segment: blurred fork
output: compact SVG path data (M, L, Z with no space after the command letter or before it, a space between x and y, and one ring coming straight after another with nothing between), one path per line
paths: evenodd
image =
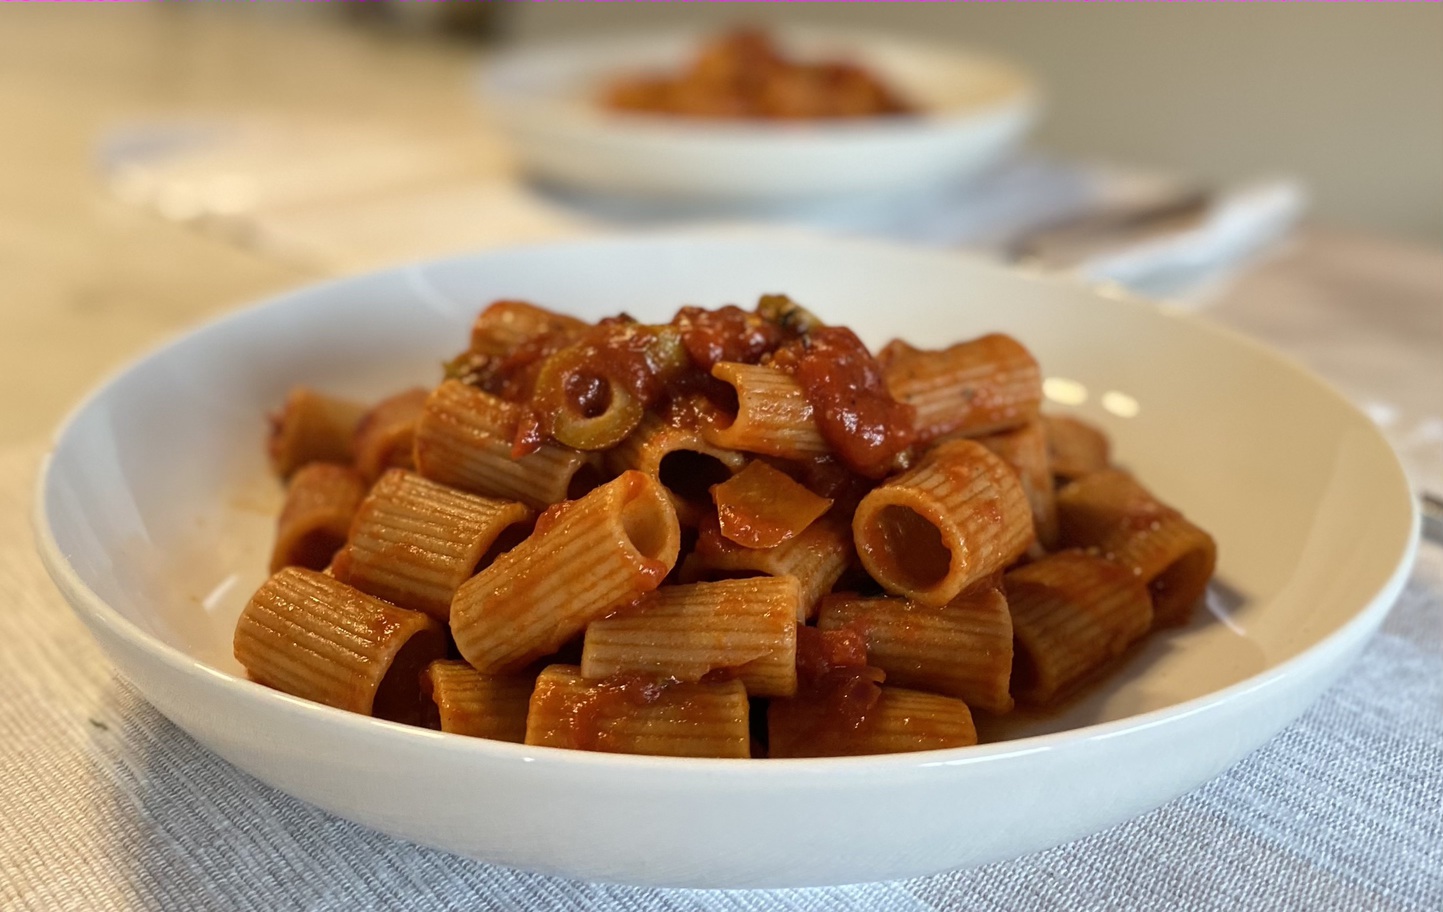
M1422 533L1425 538L1436 543L1443 544L1443 498L1424 490L1419 496L1422 513Z
M1211 190L1199 187L1184 187L1167 196L1132 206L1111 206L1084 212L1036 226L1013 239L1003 251L1004 259L1044 269L1065 269L1106 249L1114 249L1163 230L1175 230L1194 223L1204 215L1213 197Z

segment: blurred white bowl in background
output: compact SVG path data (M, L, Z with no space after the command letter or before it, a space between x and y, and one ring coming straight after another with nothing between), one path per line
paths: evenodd
M1028 75L1009 63L980 55L899 39L806 30L778 33L780 46L801 58L842 57L869 68L921 110L917 115L809 122L717 121L606 110L599 102L605 87L618 77L653 70L673 71L694 56L705 36L690 34L591 40L510 51L496 56L483 69L480 84L485 100L515 144L522 166L534 177L573 188L605 193L701 201L782 201L894 190L932 183L961 182L980 176L1015 152L1039 113L1039 95Z

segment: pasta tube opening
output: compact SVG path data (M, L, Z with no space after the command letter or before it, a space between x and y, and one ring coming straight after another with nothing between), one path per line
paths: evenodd
M732 468L715 456L694 450L680 449L665 454L660 460L658 474L661 484L680 500L693 504L710 504L710 488L731 478Z
M1187 622L1193 606L1202 596L1212 575L1216 561L1216 551L1210 539L1194 544L1193 549L1185 552L1148 583L1148 590L1153 602L1159 623L1176 625Z
M950 571L953 553L944 541L941 531L937 525L912 508L899 505L888 505L882 509L873 522L867 526L866 547L878 570L897 585L912 590L930 589L941 583Z
M1009 687L1012 693L1022 695L1037 693L1041 690L1041 679L1038 667L1032 656L1031 652L1019 644L1014 651L1012 668Z
M872 490L862 499L854 514L853 528L858 554L867 572L888 591L933 606L944 605L980 579L1007 566L1021 556L1034 541L1032 514L1017 473L983 446L971 440L956 440L934 446L914 468Z
M590 462L582 462L569 477L566 487L566 500L573 500L579 499L602 485L605 481L605 477L599 468Z
M673 510L663 492L657 485L646 483L646 478L638 473L629 473L620 517L622 530L632 547L647 561L664 561L669 565L675 561L678 548L678 531Z
M299 566L318 571L326 567L345 544L352 520L366 492L365 481L351 468L330 463L311 462L303 466L291 477L284 506L277 527L277 534L269 569L274 573L287 566Z
M271 572L277 572L285 566L298 566L318 571L323 570L329 565L337 552L344 546L346 539L344 534L338 534L331 530L322 528L308 531L292 544L288 559L283 563L272 562Z
M438 627L426 627L418 630L408 638L396 655L377 688L372 713L378 718L419 726L423 719L424 704L429 701L421 689L421 674L430 663L445 655L447 646L444 632Z
M709 430L715 432L728 432L736 422L743 419L743 412L746 405L744 394L742 375L730 364L723 362L713 366L712 376L721 381L708 391L713 408L709 409L706 416L706 424Z

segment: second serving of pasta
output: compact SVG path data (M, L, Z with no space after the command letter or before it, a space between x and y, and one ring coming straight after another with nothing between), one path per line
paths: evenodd
M270 462L287 487L269 578L251 598L236 624L235 655L255 682L338 708L469 736L564 748L689 757L786 758L916 751L976 744L976 715L1003 716L1019 704L1052 707L1096 679L1152 630L1186 623L1216 565L1214 540L1112 462L1106 437L1080 420L1041 414L1041 371L1018 341L996 333L935 350L894 342L873 355L848 328L827 325L783 295L766 295L754 309L683 307L668 324L644 325L622 315L592 324L521 301L499 301L481 311L464 352L446 364L441 383L363 405L298 386L271 420Z

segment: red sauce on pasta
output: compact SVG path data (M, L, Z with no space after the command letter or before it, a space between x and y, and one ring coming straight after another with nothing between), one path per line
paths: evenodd
M667 679L641 674L619 674L607 678L593 684L582 694L571 699L568 706L569 730L573 747L583 750L606 750L608 739L607 720L624 716L632 709L651 705L661 698L671 682Z
M824 326L815 328L798 340L784 345L773 357L771 363L793 374L802 386L814 410L814 419L821 433L843 463L857 473L876 479L905 466L907 450L915 439L913 407L897 401L889 393L877 360L849 328Z
M559 430L559 422L568 415L584 421L616 411L616 419L633 425L641 410L651 410L673 419L684 414L692 421L736 405L709 372L718 362L767 363L794 376L806 394L817 428L843 466L852 473L874 479L906 466L915 436L913 408L891 397L876 359L850 329L826 326L785 296L767 295L756 312L729 305L711 311L693 306L681 308L667 325L643 325L622 314L580 330L567 325L524 342L508 355L469 352L448 363L448 374L524 406L512 440L516 459L536 451L548 440L589 448ZM690 411L675 406L690 402Z
M786 338L782 328L755 313L746 311L732 304L715 310L707 310L692 306L681 308L671 323L680 329L682 342L689 356L698 369L708 373L715 364L722 362L757 363L763 356L777 347Z
M797 700L811 705L813 715L810 740L824 737L826 731L833 730L839 733L854 730L864 723L868 712L880 696L880 684L885 677L881 670L867 665L866 642L859 632L848 628L825 631L803 626L798 629L797 656L799 688Z
M871 711L882 695L881 684L886 676L881 669L867 665L865 641L858 632L848 628L826 631L804 626L798 628L797 655L799 685L796 697L774 703L770 711L785 723L772 729L771 755L776 757L837 755L849 753L856 732L867 724Z
M801 626L798 631L796 652L799 679L804 682L814 682L836 668L867 665L867 643L860 633L848 628L824 631L815 627Z
M674 72L639 74L618 79L607 87L602 103L615 110L676 117L775 120L805 120L870 117L913 113L913 107L871 70L847 59L797 60L762 31L742 29L711 39L698 50L696 57Z

